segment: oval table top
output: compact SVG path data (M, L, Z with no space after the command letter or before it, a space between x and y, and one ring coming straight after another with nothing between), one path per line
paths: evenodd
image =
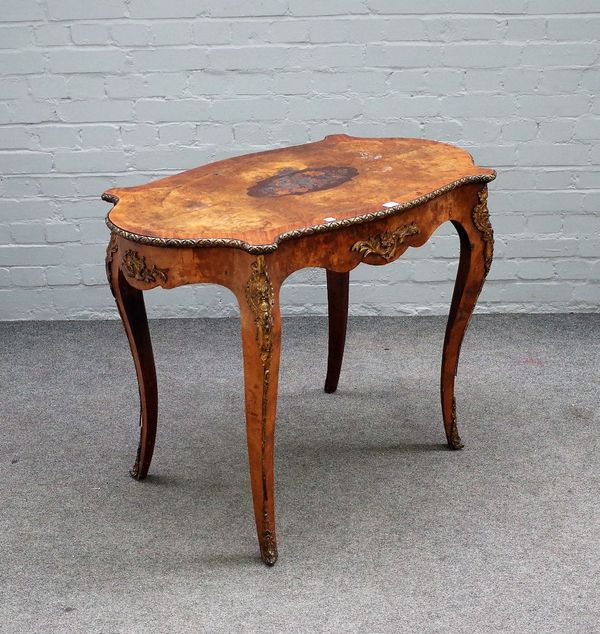
M106 217L109 229L134 241L161 246L232 246L256 252L274 250L281 240L333 229L391 215L409 207L413 207L469 182L487 182L496 178L493 170L476 166L468 152L450 145L429 140L394 138L359 138L341 134L326 137L322 141L245 155L216 162L139 186L107 190L101 198L115 204Z

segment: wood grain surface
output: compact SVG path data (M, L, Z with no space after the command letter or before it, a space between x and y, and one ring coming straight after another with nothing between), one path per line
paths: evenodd
M446 144L421 139L361 138L335 134L317 142L227 159L136 187L111 189L104 193L103 198L116 204L107 217L116 228L140 236L185 240L212 239L239 240L251 245L274 245L281 236L290 232L351 219L390 208L389 203L408 204L462 179L488 181L494 178L494 171L476 166L468 152Z

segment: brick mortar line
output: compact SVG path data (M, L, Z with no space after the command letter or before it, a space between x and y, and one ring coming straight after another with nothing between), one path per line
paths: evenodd
M121 16L117 17L91 18L70 17L60 18L51 16L40 18L32 18L20 20L0 20L0 24L5 24L10 26L23 25L55 24L84 22L94 24L117 23L121 24L166 22L166 23L187 21L236 23L255 22L330 20L340 19L358 21L373 19L387 20L391 18L401 19L406 18L415 18L425 21L433 21L440 18L446 19L457 17L468 20L488 19L497 21L501 23L503 19L516 18L523 21L534 20L547 20L554 17L575 20L592 16L600 16L600 11L571 12L567 11L556 11L548 13L510 12L504 12L501 8L497 8L494 13L452 12L404 12L400 13L382 12L319 14L310 14L306 15L286 13L260 16L215 16L199 14L195 16L164 17L160 16L152 17Z

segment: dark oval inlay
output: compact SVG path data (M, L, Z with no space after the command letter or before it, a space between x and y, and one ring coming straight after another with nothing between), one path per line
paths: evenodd
M275 175L260 181L248 189L248 195L256 197L273 197L291 195L298 195L333 188L338 186L358 175L358 170L349 166L326 166L318 168L308 168L301 170L296 170L288 168L283 169Z

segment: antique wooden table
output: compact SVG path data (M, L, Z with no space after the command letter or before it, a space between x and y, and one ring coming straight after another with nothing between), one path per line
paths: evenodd
M281 284L292 272L305 267L326 268L329 316L329 347L325 392L335 392L341 368L347 320L349 272L362 262L379 266L396 260L409 247L422 246L441 223L452 221L460 238L460 259L443 348L441 379L442 414L448 446L454 450L463 447L457 430L454 384L462 339L493 257L493 235L487 208L487 183L495 178L495 171L475 166L469 153L447 144L415 139L363 138L335 135L318 142L223 160L138 187L111 189L103 194L103 199L114 204L106 219L111 235L106 258L107 275L131 346L138 380L141 405L141 433L138 454L130 474L139 481L147 475L153 453L157 422L157 386L154 361L142 291L158 286L169 288L195 283L216 283L230 288L240 305L243 350L247 440L255 519L262 560L269 565L275 564L277 553L274 509L274 439L281 330L279 296Z

